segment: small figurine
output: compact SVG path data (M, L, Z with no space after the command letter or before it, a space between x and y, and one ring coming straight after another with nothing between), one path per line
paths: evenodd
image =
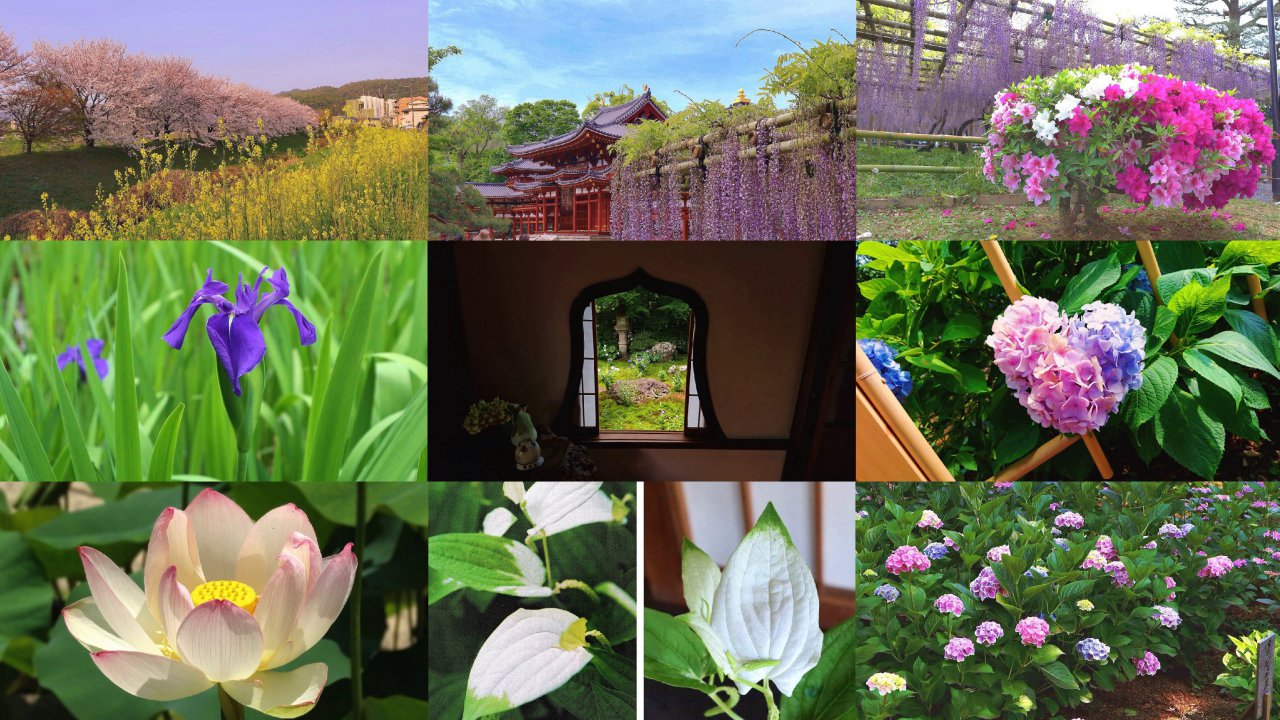
M531 417L524 407L520 407L515 417L515 429L510 439L515 449L515 463L518 470L527 471L541 466L544 462L537 440L537 431L533 424Z

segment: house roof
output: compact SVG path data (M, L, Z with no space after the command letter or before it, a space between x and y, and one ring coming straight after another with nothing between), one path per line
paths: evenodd
M622 137L630 130L629 125L649 107L665 120L665 115L652 99L651 92L646 89L642 94L623 104L605 108L570 132L545 140L519 145L507 146L506 150L513 155L519 156L534 155L547 151L569 146L585 135L594 134L613 141Z
M524 193L515 190L502 183L469 182L468 184L474 188L486 199L517 199L525 197Z
M511 171L527 173L552 172L556 169L551 165L537 161L520 158L516 158L500 165L490 168L491 172L498 174L505 174Z

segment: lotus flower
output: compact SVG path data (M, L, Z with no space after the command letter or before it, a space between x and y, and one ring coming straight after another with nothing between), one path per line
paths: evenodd
M233 501L214 490L203 490L184 510L168 507L155 522L145 560L144 591L104 554L88 546L79 549L92 596L67 606L62 614L70 633L90 652L96 665L112 682L133 695L157 701L170 701L198 694L217 684L236 701L273 717L294 718L313 709L327 681L326 664L308 664L286 672L274 670L299 657L323 637L346 603L358 564L349 544L338 554L322 560L315 532L305 513L293 504L272 509L256 523Z

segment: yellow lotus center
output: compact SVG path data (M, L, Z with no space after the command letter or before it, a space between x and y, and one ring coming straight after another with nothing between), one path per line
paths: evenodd
M197 606L213 600L224 600L229 601L248 612L252 614L257 606L258 598L256 593L249 585L233 580L219 580L204 583L197 586L191 591L193 605Z
M587 622L586 618L580 618L574 622L562 633L559 643L559 647L563 650L570 651L583 647L587 644L586 639L586 628Z

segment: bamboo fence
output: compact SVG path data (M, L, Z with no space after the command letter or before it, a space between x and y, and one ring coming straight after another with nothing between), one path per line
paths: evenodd
M859 348L857 358L857 398L858 404L856 481L954 480L931 446ZM1083 435L1059 434L993 476L988 481L1011 481L1020 479L1082 438L1102 479L1111 479L1114 473L1106 456L1094 433ZM1024 295L997 240L980 241L1011 303ZM1140 259L1148 275L1157 305L1165 304L1157 289L1157 282L1161 274L1151 241L1135 241ZM1261 285L1255 274L1247 277L1251 297L1251 307L1263 320L1267 320ZM1166 342L1177 342L1172 333Z

